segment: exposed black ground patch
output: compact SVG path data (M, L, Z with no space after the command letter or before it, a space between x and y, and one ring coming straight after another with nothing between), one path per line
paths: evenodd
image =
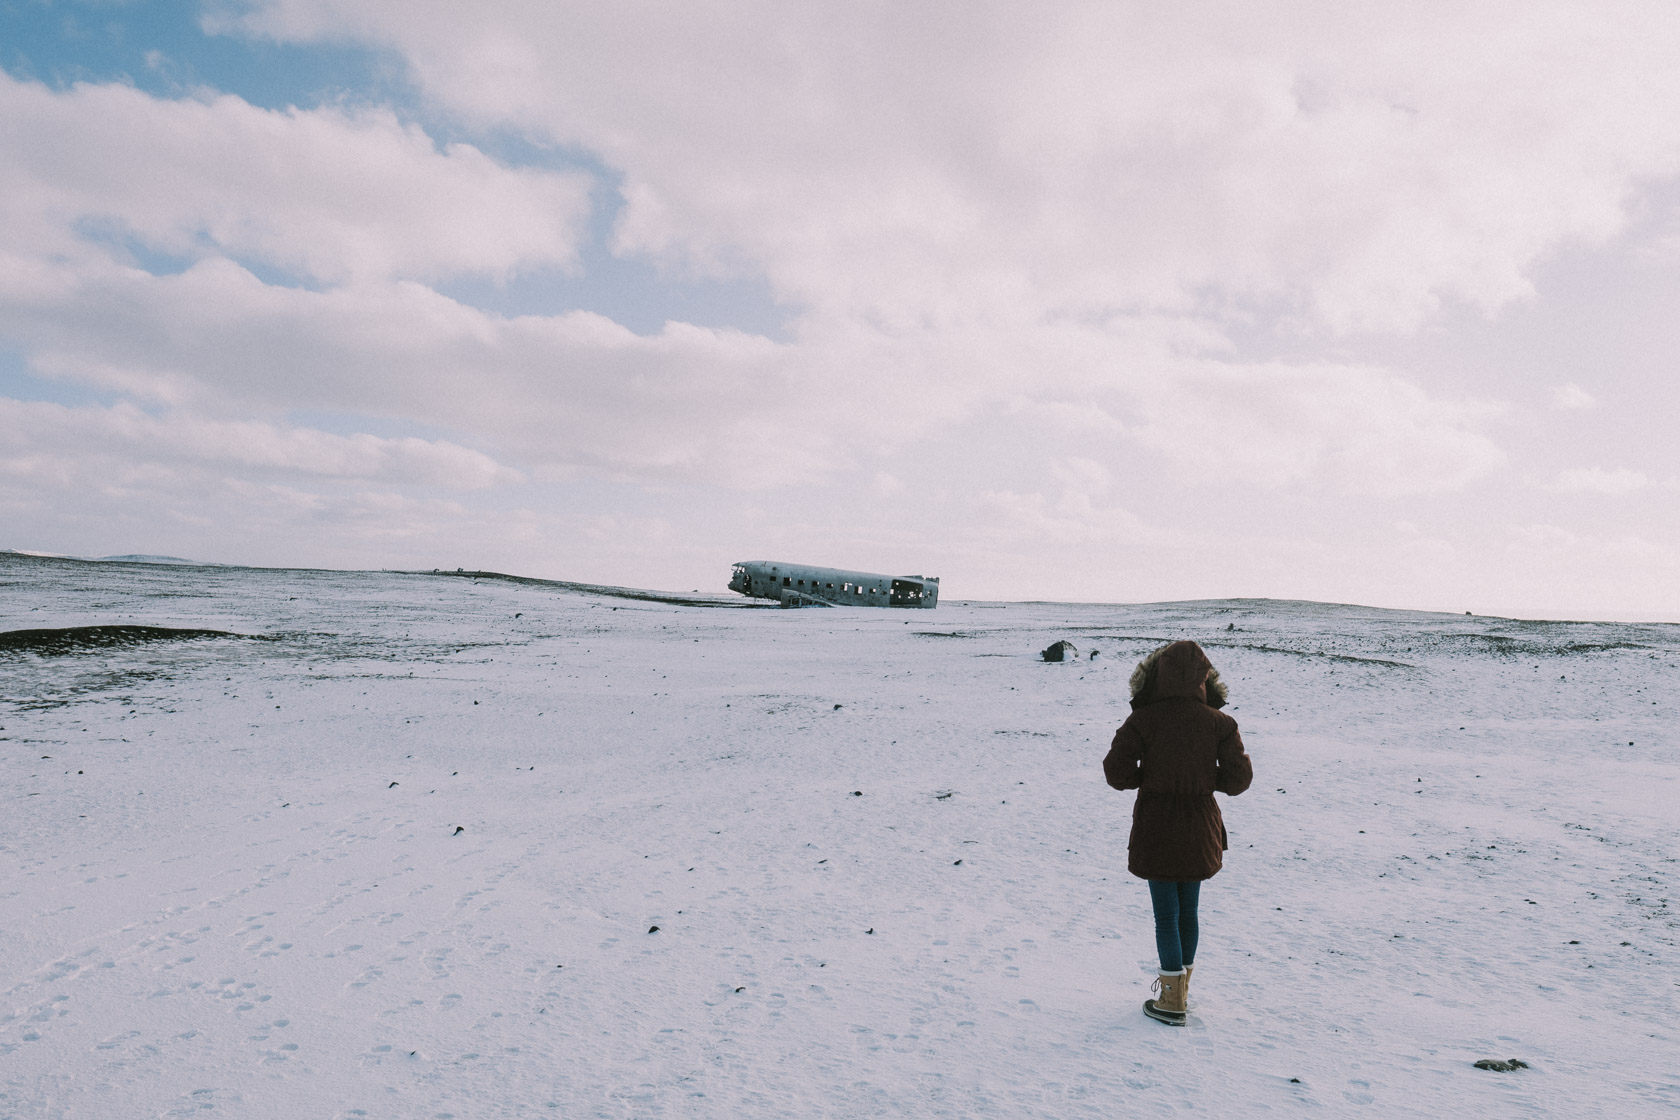
M1328 652L1320 650L1314 651L1295 650L1259 644L1204 640L1201 644L1207 647L1253 650L1258 652L1283 654L1292 656L1356 664L1373 665L1394 668L1417 669L1416 665L1392 660Z
M1205 637L1197 640L1204 649L1227 649L1279 654L1311 660L1319 660L1393 668L1416 669L1416 665L1399 661L1331 652L1320 649L1314 650L1292 649L1244 641L1236 641L1214 637ZM1091 639L1155 647L1178 639L1097 633L1091 635ZM1074 627L1070 629L1098 629L1091 627Z
M223 631L138 625L98 625L63 628L29 629L0 632L0 653L31 653L43 656L60 656L97 649L129 646L160 641L183 641L242 636Z
M403 574L416 575L433 575L463 578L496 580L510 583L551 588L600 596L684 606L731 609L777 607L776 603L765 601L755 602L744 598L739 601L717 597L695 597L630 588L526 577L487 571L458 571L434 570L430 572L409 572Z

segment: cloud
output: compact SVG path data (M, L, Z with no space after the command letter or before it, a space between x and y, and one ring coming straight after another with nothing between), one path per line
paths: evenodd
M1612 470L1600 468L1572 468L1560 471L1551 488L1559 493L1580 494L1622 495L1645 489L1651 482L1644 473L1624 468Z
M1633 182L1672 169L1680 128L1606 120L1652 43L1591 34L1563 11L1461 68L1463 45L1491 26L1476 14L1380 15L1377 28L1328 19L1284 32L1236 7L1217 31L1142 7L1071 4L1029 21L1012 5L979 5L953 37L947 20L883 5L824 11L743 5L645 20L622 8L506 2L465 16L449 4L275 0L214 26L284 39L358 38L398 50L433 103L456 118L590 151L624 175L616 249L701 273L758 272L800 313L788 343L676 324L642 337L581 311L505 319L444 298L424 284L455 272L507 273L575 261L588 179L500 166L469 146L443 148L386 109L263 111L227 95L164 101L116 84L54 90L0 76L1 200L16 234L0 250L0 331L24 344L35 370L227 416L328 408L419 421L509 449L526 468L760 485L811 479L853 466L860 447L899 447L1001 404L1080 440L1105 433L1159 452L1194 478L1224 474L1271 487L1311 483L1362 494L1450 490L1499 466L1490 402L1427 392L1403 371L1320 361L1243 361L1227 335L1254 318L1308 333L1376 326L1408 331L1445 299L1494 308L1530 292L1525 269L1560 242L1613 235ZM197 262L174 277L125 268L124 240ZM264 266L308 277L314 291L259 283ZM1571 69L1542 69L1567 49Z
M1520 16L1493 6L1263 9L1232 3L1192 9L1100 2L1033 7L999 1L948 9L864 2L837 8L741 2L694 8L509 0L468 10L441 0L259 0L220 28L293 41L351 38L396 50L434 103L486 127L509 127L594 152L625 176L617 246L702 270L761 269L783 299L821 313L869 316L895 326L1244 307L1285 308L1311 329L1412 329L1448 300L1492 310L1533 294L1527 270L1562 243L1600 243L1622 230L1637 185L1680 167L1680 87L1670 78L1680 30L1661 4L1532 4Z
M1195 535L1149 523L1130 510L1106 500L1113 483L1112 472L1102 464L1086 457L1064 456L1049 463L1048 479L1058 484L1054 498L1041 491L983 490L976 503L990 514L987 525L971 536L996 546L1019 546L1026 542L1044 545L1102 546L1126 542L1158 548L1183 549L1195 540Z
M73 408L45 402L21 402L0 397L0 471L17 478L52 477L65 484L78 479L95 486L123 485L125 479L156 478L176 472L208 469L246 475L276 474L373 481L464 491L520 481L522 476L481 453L447 441L377 437L366 433L343 436L303 427L290 427L253 421L225 421L176 411L154 416L130 404Z
M64 274L49 268L8 275L0 260L0 331L29 341L38 372L99 385L154 402L225 416L319 410L408 419L498 443L535 467L575 467L654 478L679 474L728 479L743 485L801 478L833 464L833 439L824 435L824 414L796 422L801 408L830 395L829 421L863 415L878 403L833 386L810 385L809 360L761 337L676 324L645 338L591 312L507 318L462 305L416 283L365 285L319 291L269 286L232 262L217 259L165 278L120 268Z
M904 482L889 472L878 471L874 474L871 484L871 489L874 494L883 499L892 499L902 494L907 490Z
M0 268L0 331L29 341L36 370L214 416L279 415L296 410L356 413L412 420L495 444L532 470L583 468L610 476L716 482L748 489L809 480L844 470L868 447L904 447L931 431L959 426L993 400L1027 398L1030 412L1084 438L1118 432L1178 465L1182 481L1235 475L1266 487L1316 481L1349 492L1390 493L1452 489L1500 464L1503 455L1477 427L1496 411L1486 405L1435 398L1392 374L1364 367L1239 363L1180 357L1151 337L1071 325L1000 331L883 332L863 324L837 325L786 344L739 332L670 323L657 335L640 336L589 312L507 318L468 307L415 283L365 284L322 291L273 287L229 261L212 258L174 276L155 277L133 269Z
M994 546L1097 546L1128 541L1138 544L1145 541L1154 546L1177 542L1182 535L1147 524L1129 510L1116 506L1096 506L1087 495L1065 491L1056 499L1038 491L990 490L979 493L977 504L989 514L983 529L976 535L990 539Z
M1641 534L1620 534L1578 533L1550 522L1511 526L1505 549L1512 562L1509 571L1513 578L1532 586L1561 578L1576 580L1587 590L1610 601L1620 601L1622 611L1637 607L1638 597L1626 594L1629 588L1664 586L1675 566L1676 551L1670 543L1655 541Z
M1406 494L1458 489L1500 466L1507 456L1480 428L1501 410L1489 402L1436 399L1405 379L1379 368L1335 364L1207 363L1186 365L1139 400L1142 421L1132 429L1135 436L1182 468L1185 479L1280 486L1317 477L1334 489L1353 494Z
M261 110L229 94L164 100L120 84L80 84L61 92L0 73L0 219L8 252L85 259L133 246L188 261L221 254L326 284L396 277L436 278L465 273L505 277L527 267L572 265L589 207L589 178L581 174L502 167L468 144L439 149L418 126L402 124L388 108Z
M1570 411L1594 408L1598 403L1593 396L1572 382L1554 387L1551 394L1552 405L1556 409Z

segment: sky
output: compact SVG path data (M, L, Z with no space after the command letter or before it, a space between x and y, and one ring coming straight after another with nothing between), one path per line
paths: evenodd
M1541 617L1680 621L1680 21L1657 3L861 3L845 4L384 0L0 0L0 546L78 555L148 553L269 566L468 568L669 589L722 589L733 560L774 559L941 577L945 598L1131 601L1258 596Z

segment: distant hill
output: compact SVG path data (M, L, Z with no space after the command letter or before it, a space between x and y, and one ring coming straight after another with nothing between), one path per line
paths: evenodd
M33 556L42 559L71 559L91 564L172 564L178 568L237 568L237 564L223 564L216 561L191 561L180 556L154 556L149 552L124 552L123 556L72 556L67 552L43 552L38 549L0 549L0 556Z
M216 562L202 561L162 555L142 554L123 554L92 558L104 562L116 562L196 566L226 566Z
M163 565L225 567L230 566L217 562L195 560L171 556L147 554L127 554L96 557L82 557L36 550L18 549L0 549L0 555L10 555L52 559L77 560L91 562L108 562L154 564Z

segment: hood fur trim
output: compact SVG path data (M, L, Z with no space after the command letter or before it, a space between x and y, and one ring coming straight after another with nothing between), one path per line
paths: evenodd
M1149 699L1147 695L1153 685L1160 659L1164 653L1176 643L1168 643L1148 653L1136 666L1129 679L1131 698L1134 704L1147 703ZM1210 666L1205 684L1206 702L1210 707L1221 708L1228 703L1228 686L1221 679L1217 669Z
M1228 701L1228 686L1221 680L1218 670L1210 668L1206 684L1207 704L1216 709L1224 707Z
M1170 643L1150 652L1136 666L1129 679L1131 698L1135 701L1144 693L1152 682L1160 658Z

